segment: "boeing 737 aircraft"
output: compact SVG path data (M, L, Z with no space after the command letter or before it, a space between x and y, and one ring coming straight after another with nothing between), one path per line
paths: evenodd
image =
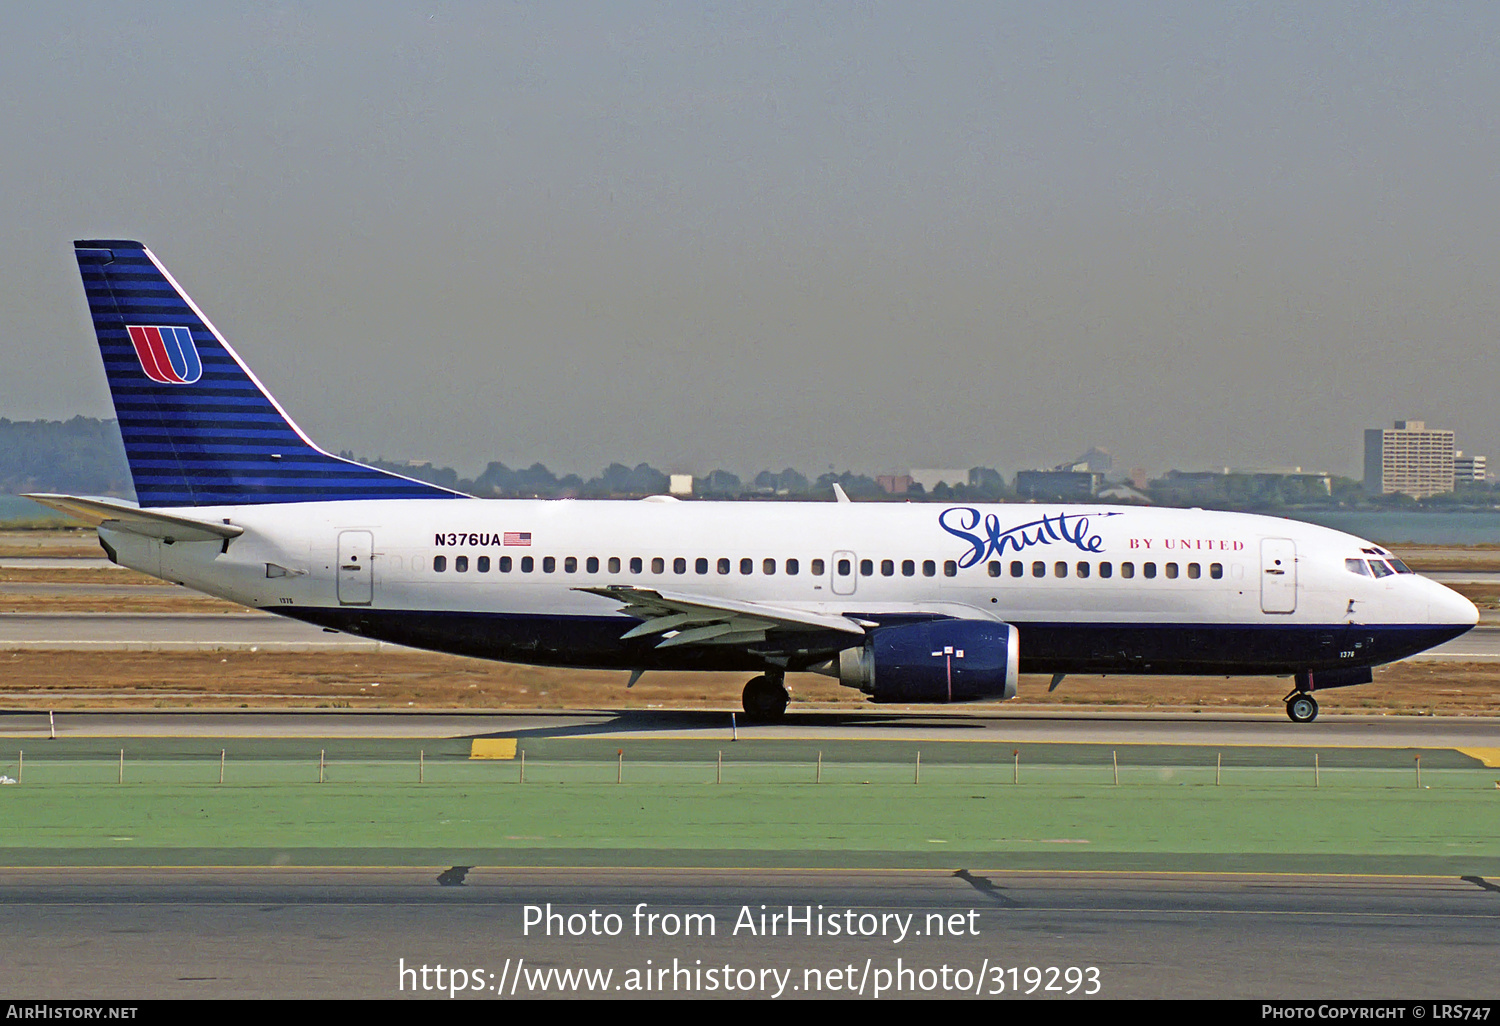
M1214 511L1085 505L874 503L820 502L752 503L679 501L663 495L637 501L479 500L328 454L306 437L150 251L137 241L89 240L74 245L139 502L38 494L36 501L97 523L101 546L116 563L232 601L362 637L494 660L627 671L742 670L757 675L744 687L744 710L757 719L775 719L785 711L787 672L826 673L882 702L957 702L1014 697L1018 673L1107 674L1287 675L1295 679L1285 707L1295 722L1315 719L1315 690L1370 682L1372 666L1422 651L1471 629L1478 613L1467 599L1412 572L1387 550L1350 535L1284 519Z

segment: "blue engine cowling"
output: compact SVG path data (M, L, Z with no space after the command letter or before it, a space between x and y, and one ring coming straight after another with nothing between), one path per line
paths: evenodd
M945 619L875 629L863 648L845 650L838 659L838 673L841 683L861 690L877 702L928 703L961 702L1012 698L1016 695L1020 637L1012 625L991 621Z

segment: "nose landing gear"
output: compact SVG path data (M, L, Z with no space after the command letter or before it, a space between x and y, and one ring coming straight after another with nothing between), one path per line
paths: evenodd
M1301 692L1293 692L1286 700L1286 709L1288 717L1295 723L1309 723L1316 719L1319 709L1318 704L1312 694Z
M744 712L751 722L777 722L782 719L789 700L782 673L772 673L754 678L745 685L742 698Z

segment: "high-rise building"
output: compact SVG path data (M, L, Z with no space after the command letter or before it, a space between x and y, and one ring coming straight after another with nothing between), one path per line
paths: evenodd
M1423 421L1396 421L1393 429L1366 429L1365 437L1364 484L1370 494L1402 493L1418 498L1453 491L1455 478L1455 433L1450 430L1428 429Z

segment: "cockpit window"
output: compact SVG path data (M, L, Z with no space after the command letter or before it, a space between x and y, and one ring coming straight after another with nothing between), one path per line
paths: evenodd
M1393 570L1383 562L1379 560L1371 559L1368 563L1373 574L1376 578L1380 578L1394 574Z
M1415 572L1411 568L1398 558L1392 557L1388 557L1388 563L1394 568L1397 573L1404 574L1414 574Z
M1345 564L1346 568L1349 572L1364 576L1370 576L1368 568L1363 560L1350 558L1345 560Z

